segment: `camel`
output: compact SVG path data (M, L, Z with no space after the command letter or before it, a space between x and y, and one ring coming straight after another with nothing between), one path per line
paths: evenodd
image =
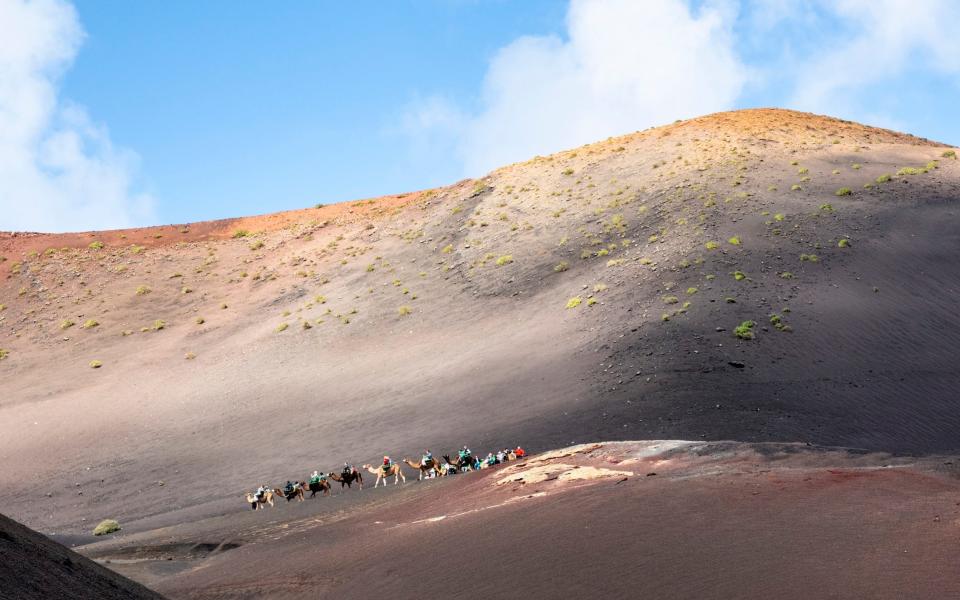
M311 493L310 498L315 497L318 492L322 492L322 495L326 496L330 496L331 488L329 482L325 479L321 479L320 481L315 483L313 482L309 483L309 489Z
M354 481L358 482L361 491L363 487L362 473L354 467L353 470L345 475L332 472L328 474L328 478L341 483L341 488L342 490L345 484L349 489Z
M265 507L264 505L269 504L272 508L274 505L273 499L274 493L270 490L265 490L261 499L258 499L254 493L246 493L246 501L250 504L253 510L258 510Z
M404 457L403 462L412 468L419 470L419 479L420 481L431 472L433 472L438 476L444 475L444 472L435 458L431 459L429 464L425 466L422 462L416 462Z
M473 456L469 457L472 459L468 462L462 462L459 456L454 460L451 460L450 455L443 455L444 460L450 465L456 468L460 472L465 472L475 470L476 460Z
M300 502L304 501L305 497L304 493L304 489L306 486L306 482L297 482L292 493L288 495L280 488L275 488L273 491L274 495L285 498L288 502L296 498Z
M379 484L382 479L386 488L387 483L386 480L391 476L395 476L395 485L399 483L401 479L405 482L405 477L399 465L395 463L386 468L383 466L376 468L368 464L364 464L363 467L371 473L377 475L377 479L375 483L375 489Z

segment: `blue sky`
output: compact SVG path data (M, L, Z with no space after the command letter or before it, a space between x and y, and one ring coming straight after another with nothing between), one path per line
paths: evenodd
M553 1L444 0L332 3L187 2L111 3L92 0L0 0L0 48L0 216L0 229L66 230L184 222L268 212L430 187L481 174L501 164L678 119L730 108L776 105L827 113L958 144L960 124L955 107L960 99L960 4L943 0L809 0L755 1L613 0Z

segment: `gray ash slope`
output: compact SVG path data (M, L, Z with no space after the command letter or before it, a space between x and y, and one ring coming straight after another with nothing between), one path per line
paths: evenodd
M162 596L68 549L0 514L0 600L46 600L52 598L67 600L160 600Z
M74 533L109 515L134 532L138 519L219 513L237 505L242 490L340 464L471 444L478 451L519 443L536 450L596 439L674 438L804 442L913 454L957 451L960 408L955 353L958 342L960 164L942 144L830 118L779 110L754 110L706 116L507 166L481 179L426 192L234 221L167 229L1 238L0 345L11 352L0 364L0 480L0 499L14 517L45 532ZM747 319L755 322L753 340L736 339L732 331ZM56 491L36 499L35 487Z

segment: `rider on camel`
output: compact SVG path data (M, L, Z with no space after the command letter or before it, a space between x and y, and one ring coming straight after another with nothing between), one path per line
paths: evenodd
M421 459L421 465L425 466L429 465L434 464L434 460L432 454L429 449L425 449Z

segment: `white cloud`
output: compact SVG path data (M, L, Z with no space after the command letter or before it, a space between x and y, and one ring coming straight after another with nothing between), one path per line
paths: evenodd
M928 0L919 4L912 0L823 0L820 4L831 22L842 26L828 39L823 39L818 51L812 52L798 68L794 97L791 104L804 109L835 114L870 114L871 110L863 106L877 103L876 90L870 88L908 72L960 75L960 3L953 0ZM895 96L899 92L891 88L885 96ZM888 123L893 119L877 116Z
M35 230L56 231L113 228L142 223L152 215L152 200L148 195L132 191L139 161L134 153L113 147L105 127L94 125L84 109L59 98L57 88L60 75L69 67L85 37L74 8L61 0L0 0L0 165L0 230Z
M640 2L633 0L573 0L567 15L567 39L551 36L523 36L500 50L492 61L484 80L479 112L465 115L448 103L435 100L420 105L408 119L429 122L436 136L437 122L456 140L455 147L466 174L476 176L503 164L667 122L731 108L750 74L735 53L731 28L736 16L730 4L708 3L694 15L683 0Z

